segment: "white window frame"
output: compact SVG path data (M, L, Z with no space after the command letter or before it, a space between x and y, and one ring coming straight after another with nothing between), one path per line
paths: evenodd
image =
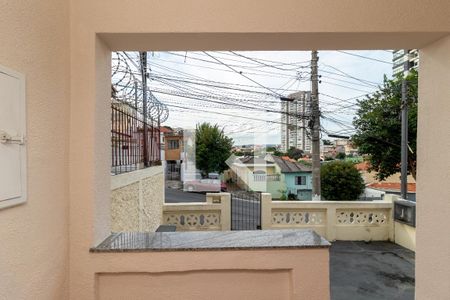
M295 176L295 185L300 186L305 186L307 185L306 180L307 180L307 176L303 175L297 175L299 176ZM304 182L304 184L298 184L298 180L297 180L300 176L300 178L303 177L304 179L305 180L301 180L299 181Z
M20 146L21 164L21 184L22 186L21 195L18 197L0 200L0 210L9 207L15 206L21 204L26 203L27 199L27 142L24 137L24 144ZM22 129L22 136L25 137L27 136L26 117L26 104L25 87L26 89L25 75L0 65L0 73L10 76L19 80L20 91L19 100L20 121Z

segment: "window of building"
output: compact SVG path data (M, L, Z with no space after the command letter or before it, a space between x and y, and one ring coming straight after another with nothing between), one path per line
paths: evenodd
M178 149L179 147L179 141L177 140L169 140L168 143L168 149Z
M296 175L295 180L296 185L306 185L306 176L297 176Z

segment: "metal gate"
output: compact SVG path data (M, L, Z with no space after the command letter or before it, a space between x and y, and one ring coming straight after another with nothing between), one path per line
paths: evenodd
M181 176L181 169L179 164L173 163L168 163L166 167L166 180L180 180Z
M261 192L241 191L235 191L231 193L231 230L261 230Z

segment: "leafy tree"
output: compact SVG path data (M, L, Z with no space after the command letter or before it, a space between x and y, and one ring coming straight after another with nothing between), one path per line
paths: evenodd
M326 161L330 161L334 160L334 158L330 156L326 156L324 160Z
M352 137L352 141L359 149L359 154L368 154L370 165L369 171L377 171L376 178L382 180L400 171L401 155L401 88L402 80L400 76L392 80L388 80L385 75L383 84L378 91L371 95L367 95L363 100L358 101L359 108L353 122L356 129L356 134ZM408 120L409 124L408 133L409 139L408 170L413 177L416 178L416 148L417 126L417 111L418 105L417 101L418 73L413 71L407 76L408 88L408 101L409 109Z
M278 192L281 193L280 200L287 200L287 191L282 189L279 189Z
M223 131L217 124L213 125L206 123L197 124L196 131L196 167L201 171L204 176L211 172L218 172L220 173L227 169L226 160L230 157L233 143L233 140L225 135Z
M352 163L343 161L336 160L328 163L324 163L321 168L321 192L324 199L329 200L357 200L364 190L364 182L362 176Z
M323 145L333 145L332 141L331 141L327 139L323 139L322 142L323 140Z
M342 152L340 152L336 154L336 159L338 159L342 160L346 158L346 154Z
M278 157L284 156L287 154L278 150L275 150L273 153L274 156L280 156Z
M288 151L286 155L292 159L298 160L298 159L303 157L303 151L294 147L291 147Z

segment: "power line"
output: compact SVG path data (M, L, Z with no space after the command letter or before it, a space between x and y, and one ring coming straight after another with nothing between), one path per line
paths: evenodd
M296 70L300 67L290 68L289 69L278 67L279 66L270 65L261 61L260 61L257 59L243 55L239 53L232 51L229 52L235 55L246 59L257 63L261 65L266 67L273 68L284 71L289 71ZM304 66L304 68L308 67L309 66Z
M234 66L238 68L246 69L250 69L250 71L246 71L246 73L251 75L258 76L264 76L268 77L273 76L286 77L290 77L291 75L283 73L278 73L269 71L261 70L254 70L253 68L249 68L248 66L235 65L231 65L229 66ZM160 58L156 58L159 60L165 62L176 64L180 64L194 67L198 68L202 68L223 72L232 72L232 71L224 69L220 69L212 67L201 65L190 64L188 63L170 60L165 60ZM213 61L196 58L191 57L191 59L202 61L206 63L215 64L215 65L219 65L221 64L214 61ZM172 54L176 56L182 56L177 54Z
M374 85L376 87L378 87L379 83L363 79L358 78L347 73L333 66L326 64L322 64L323 66L328 67L342 74L333 73L329 72L331 71L321 70L321 72L325 72L333 74L337 74L337 75L341 76L345 75L345 77L351 78L358 81L366 83L370 83Z
M370 60L387 64L391 65L394 63L386 61L378 59L365 56L356 54L355 53L345 52L347 51L338 50L338 52L353 56L365 59Z
M323 81L322 79L322 83L325 83L337 86L348 89L361 92L369 94L373 93L372 91L368 91L355 88L344 85L339 84L326 81Z
M195 109L188 107L170 104L165 104L170 107L174 107L187 110L199 111L209 113L220 115L228 116L233 117L246 119L259 121L261 122L265 122L277 124L286 125L286 123L281 122L277 121L267 120L249 117L246 117L238 115L232 114L228 114L221 112L216 112L205 110L199 109Z
M311 60L307 60L298 62L284 62L272 60L265 59L259 58L252 58L260 61L270 63L278 65L291 65L291 66L304 64L307 63L309 67L310 61ZM218 53L226 55L233 55L233 54L229 52L217 51L217 53Z
M225 82L215 81L207 79L199 79L191 78L188 76L183 77L175 76L165 73L161 73L153 71L152 74L155 74L152 76L161 76L161 75L170 80L174 79L181 80L189 80L193 81L198 80L199 83L208 83L234 87L245 87L250 88L261 89L261 86L250 85L227 82ZM277 88L273 87L268 87L274 90L284 90L286 89L281 88L296 77L292 76L290 80L288 82ZM290 90L293 91L295 90Z
M258 82L243 74L243 72L238 71L224 63L219 60L206 52L204 52L205 54L219 62L233 71L256 84L270 91L274 94L279 96L280 97L284 97L284 96L273 90L267 87L266 87Z

